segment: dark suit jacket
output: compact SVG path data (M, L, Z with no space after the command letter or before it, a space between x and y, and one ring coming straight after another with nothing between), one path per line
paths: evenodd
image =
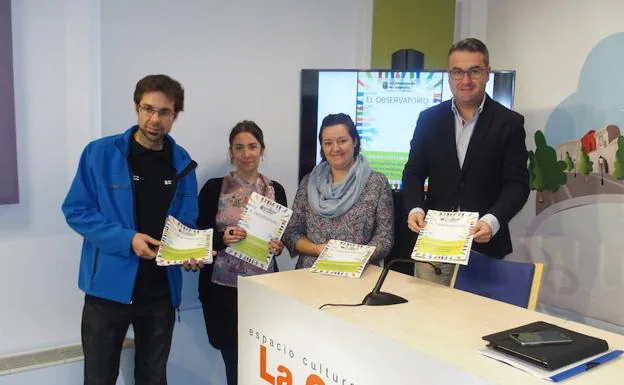
M463 166L460 170L455 141L455 120L450 100L425 110L420 114L411 144L409 157L403 172L403 189L406 212L416 207L446 211L457 210L479 212L480 217L490 212L501 223L499 232L486 244L473 243L473 249L490 256L501 258L512 251L508 222L524 206L529 194L527 159L528 155L525 143L524 117L487 97L471 137ZM429 176L428 193L423 192L423 183Z

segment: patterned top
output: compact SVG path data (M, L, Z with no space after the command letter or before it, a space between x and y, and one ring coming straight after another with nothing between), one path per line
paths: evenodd
M219 198L218 209L216 217L216 231L221 233L229 226L237 226L243 209L246 205L252 193L255 192L275 201L275 191L269 180L264 176L260 174L255 184L251 184L232 173L230 175L226 175L223 180L221 192ZM236 287L237 275L248 276L272 272L274 268L275 259L273 259L267 271L255 266L227 253L225 249L219 250L214 262L212 278L212 282L218 284L227 286Z
M333 218L322 217L312 209L308 201L307 186L309 175L304 176L300 184L292 206L293 214L282 238L285 245L293 256L298 255L295 251L295 244L301 237L305 236L313 243L322 244L334 239L360 244L376 246L376 250L371 258L371 263L380 261L387 256L393 246L393 227L394 223L392 194L387 178L381 173L373 171L370 175L362 194L353 206L346 213L339 217ZM312 266L317 257L306 255L300 255L296 268L307 268Z

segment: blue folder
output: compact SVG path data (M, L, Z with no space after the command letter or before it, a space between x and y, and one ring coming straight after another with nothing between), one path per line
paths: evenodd
M578 374L585 372L594 368L600 365L616 358L620 356L624 352L621 350L615 350L600 356L592 360L566 370L555 375L549 378L554 382L560 382Z

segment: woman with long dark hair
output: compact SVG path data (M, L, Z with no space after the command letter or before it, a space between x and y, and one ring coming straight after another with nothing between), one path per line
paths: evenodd
M199 208L198 229L214 228L213 247L217 254L212 265L206 265L199 273L199 296L202 306L209 340L212 346L221 352L225 365L228 385L237 385L237 290L236 285L238 275L247 276L277 271L276 259L272 259L268 272L225 252L226 246L246 238L245 230L237 225L243 210L253 192L260 194L286 207L287 203L284 189L279 183L271 180L259 172L258 168L265 150L264 134L257 124L251 121L241 121L232 129L229 138L229 154L234 170L224 177L208 180L199 193ZM284 245L278 240L272 240L268 251L275 256L281 254Z

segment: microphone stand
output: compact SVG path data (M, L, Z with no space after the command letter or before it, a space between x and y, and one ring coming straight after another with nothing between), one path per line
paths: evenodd
M373 290L365 296L362 302L363 305L372 306L383 306L404 303L408 302L408 300L402 297L386 292L382 292L381 288L391 266L397 262L407 262L415 264L417 262L421 262L410 258L398 258L389 262L384 268ZM423 262L433 266L436 275L441 275L441 269L430 262Z

